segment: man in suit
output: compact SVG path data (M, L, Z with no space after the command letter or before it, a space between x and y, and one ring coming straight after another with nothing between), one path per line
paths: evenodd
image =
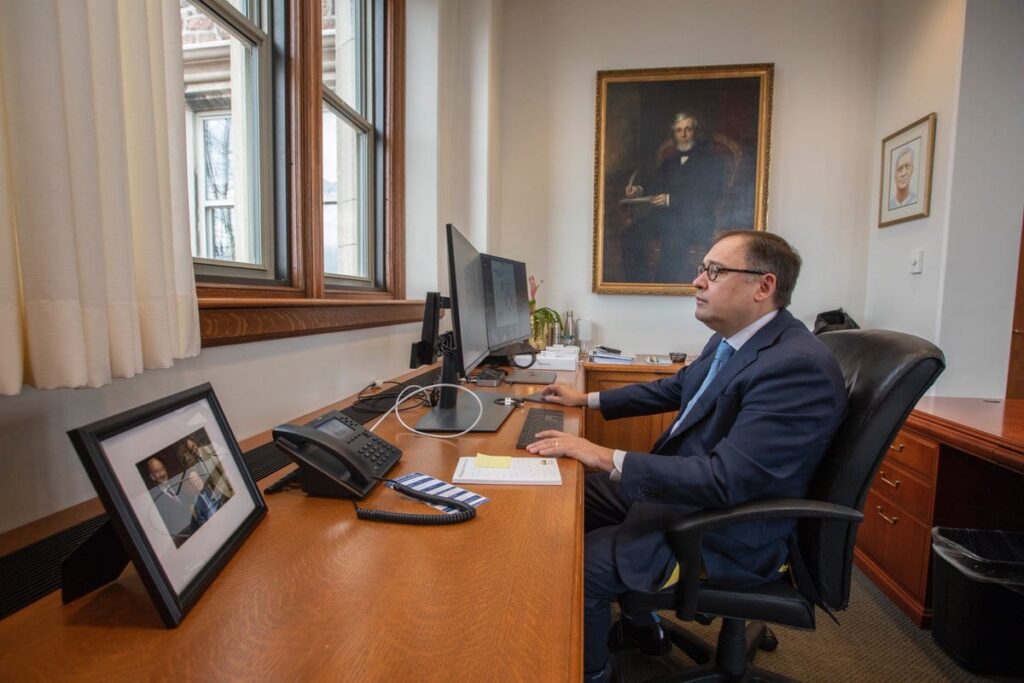
M594 681L608 678L608 638L611 602L627 591L657 592L675 583L679 568L662 530L674 521L701 509L728 507L754 499L804 496L811 476L845 414L847 395L843 378L832 354L786 310L799 273L801 258L782 237L765 232L733 231L719 235L697 271L695 316L715 333L694 363L669 378L588 395L563 384L545 388L546 399L560 404L598 408L606 419L680 411L672 427L656 441L650 453L616 451L563 432L546 430L527 449L542 456L569 456L600 472L587 476L585 524L585 670ZM785 573L793 519L739 524L705 536L702 543L703 572L709 582L729 586L748 586L773 580ZM670 648L655 614L625 614L612 637L613 647L639 645L644 653L664 653Z
M657 237L659 244L653 281L661 283L683 283L688 280L693 267L712 240L716 222L715 210L723 189L726 175L725 164L705 138L704 130L698 117L691 112L680 112L674 116L671 128L671 140L659 150L657 172L649 187L651 212L646 226L641 228L636 239L623 240L624 260L626 264L646 264L647 241L653 236ZM631 184L626 187L626 198L636 198L644 193L643 186ZM688 250L693 247L700 250L691 254Z

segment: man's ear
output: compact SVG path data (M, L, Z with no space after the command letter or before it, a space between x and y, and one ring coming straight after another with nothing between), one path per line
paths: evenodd
M768 273L761 276L759 286L755 292L755 301L760 302L774 297L777 285L777 279L774 273Z

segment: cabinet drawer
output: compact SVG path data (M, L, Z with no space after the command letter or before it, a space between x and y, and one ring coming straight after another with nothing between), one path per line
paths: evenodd
M911 473L909 469L902 467L890 457L884 460L873 481L872 490L914 517L930 527L932 519L932 502L934 495L934 488Z
M870 491L864 509L864 519L858 531L857 546L867 554L897 583L923 605L927 580L928 555L930 551L930 528L908 516L906 512Z
M933 484L935 480L935 474L938 457L938 444L934 442L905 430L900 430L888 449L888 457L924 477L927 482Z

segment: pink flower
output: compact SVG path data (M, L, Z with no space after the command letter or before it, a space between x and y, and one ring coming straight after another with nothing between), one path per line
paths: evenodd
M532 275L528 276L529 296L530 300L536 300L536 293L540 285L544 281L537 282L536 278Z

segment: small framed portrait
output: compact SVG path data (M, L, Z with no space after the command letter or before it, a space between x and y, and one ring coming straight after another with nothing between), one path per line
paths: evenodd
M733 229L764 230L766 223L773 64L734 65L599 71L597 77L593 292L623 294L693 295L692 282L716 232Z
M125 554L132 561L167 626L176 626L266 513L266 505L247 468L211 385L207 383L69 432L70 437L94 485Z
M930 207L936 114L932 113L883 139L882 144L882 156L879 219L880 228L930 215Z

